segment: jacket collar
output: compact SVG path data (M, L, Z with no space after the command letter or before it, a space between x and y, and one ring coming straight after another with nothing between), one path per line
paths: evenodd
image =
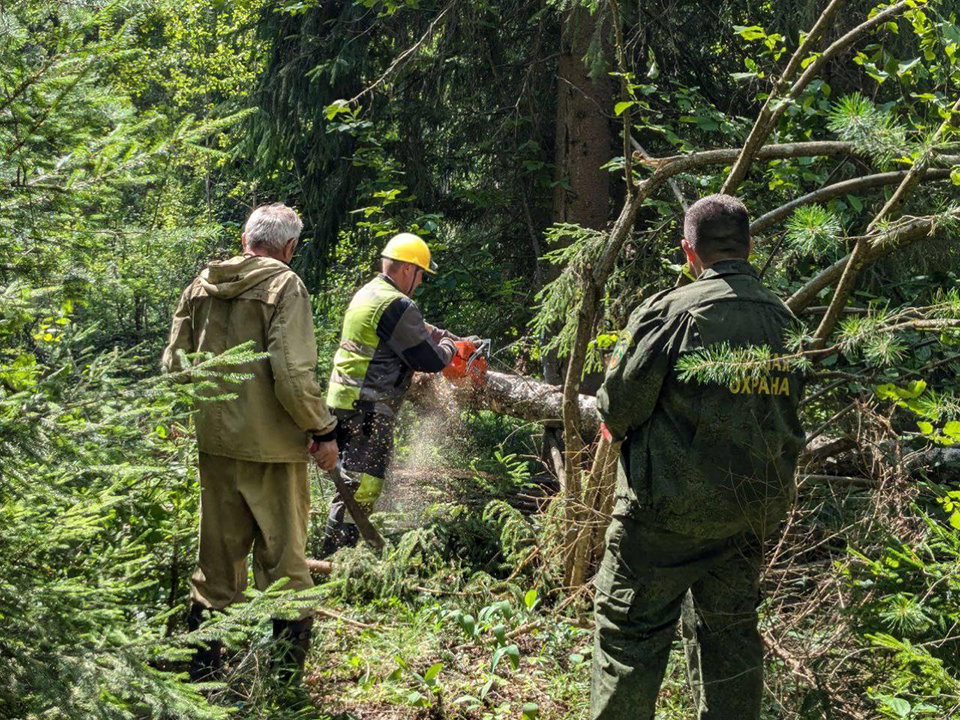
M383 273L379 273L377 278L383 281L394 287L395 289L400 290L400 289L397 285L390 277Z
M698 281L743 274L748 275L754 278L758 278L757 273L747 260L741 259L731 259L718 261L704 271Z

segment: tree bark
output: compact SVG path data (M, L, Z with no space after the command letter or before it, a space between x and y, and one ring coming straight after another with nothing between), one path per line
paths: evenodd
M566 14L562 34L557 83L557 112L555 158L557 181L554 198L554 222L574 223L593 229L601 229L606 225L610 212L610 173L603 167L611 158L612 134L606 113L611 106L613 95L611 84L605 72L601 72L592 77L585 60L592 38L597 30L598 13L591 14L585 7L578 4Z
M487 410L532 422L538 422L551 427L562 426L563 393L561 388L529 377L496 372L488 372L485 386L480 388L454 385L438 375L419 375L408 396L410 401L420 406L445 405L452 399L458 407L476 410ZM580 394L578 398L582 433L592 437L598 432L600 423L595 397Z

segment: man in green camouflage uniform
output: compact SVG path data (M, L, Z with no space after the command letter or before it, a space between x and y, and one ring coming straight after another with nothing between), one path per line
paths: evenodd
M597 398L606 430L615 440L623 440L614 516L607 534L605 555L596 580L596 633L592 683L591 718L649 720L653 715L685 594L691 592L696 616L696 640L701 666L691 674L703 683L696 691L700 719L755 720L759 717L762 688L763 645L756 625L763 538L783 520L795 494L794 467L805 438L797 416L802 381L779 356L785 354L784 330L794 319L783 303L764 287L747 261L751 248L747 211L737 199L719 194L699 200L685 215L683 246L696 282L653 296L632 314ZM770 347L773 360L756 376L723 384L680 381L676 367L679 357L724 343L732 347Z

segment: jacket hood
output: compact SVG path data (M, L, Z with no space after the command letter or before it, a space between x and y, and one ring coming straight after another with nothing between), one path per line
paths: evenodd
M289 267L279 260L261 256L237 256L228 260L210 262L200 275L200 283L209 295L223 299L231 299L277 275L289 271Z

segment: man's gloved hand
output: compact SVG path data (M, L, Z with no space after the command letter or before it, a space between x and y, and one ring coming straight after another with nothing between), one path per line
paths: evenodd
M462 338L462 340L470 343L476 347L480 345L483 341L482 338L476 335L467 336Z
M477 345L467 339L456 341L457 351L451 362L442 372L445 377L453 382L462 384L464 380L468 379L478 386L483 384L487 368L487 362L485 357L477 357L471 366L470 362L477 349Z
M315 435L309 448L309 453L319 468L325 471L332 470L337 464L339 457L339 449L335 439L327 441L319 441Z
M442 348L446 348L450 349L452 353L451 357L455 357L458 349L457 344L458 341L456 341L449 337L445 337L437 344Z

